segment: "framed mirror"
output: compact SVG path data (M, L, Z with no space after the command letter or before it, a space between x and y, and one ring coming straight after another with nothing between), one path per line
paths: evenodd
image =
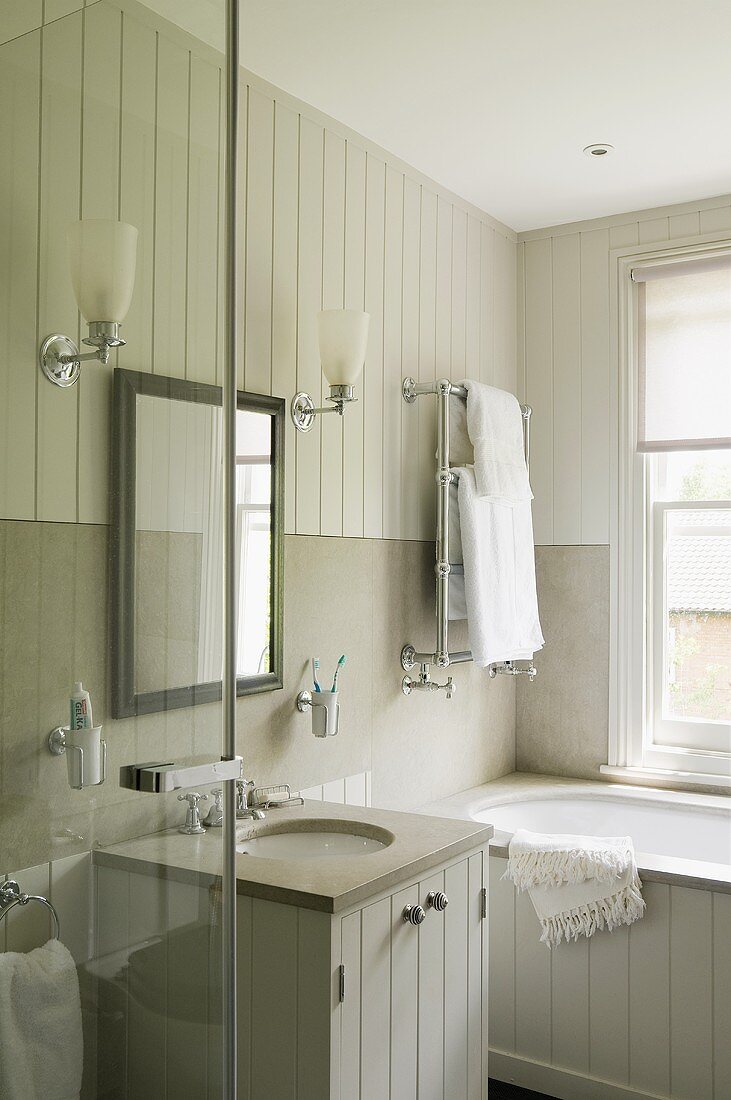
M222 641L222 400L220 387L118 368L114 374L111 574L112 716L117 718L196 705L221 699ZM238 602L237 661L237 694L241 695L282 688L284 400L242 391L238 395L236 443Z

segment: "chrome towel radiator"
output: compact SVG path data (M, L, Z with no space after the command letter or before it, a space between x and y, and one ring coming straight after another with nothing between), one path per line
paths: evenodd
M60 923L56 909L48 899L39 895L29 895L22 892L18 883L12 879L0 883L0 921L17 905L24 906L31 902L37 902L43 905L49 910L53 925L53 938L58 940L60 933Z
M417 680L404 675L401 688L406 696L414 690L438 691L445 690L448 699L455 692L455 684L450 676L444 685L431 680L430 665L444 670L451 665L472 661L472 653L468 650L449 653L449 575L463 573L463 566L451 564L449 558L449 527L450 485L458 480L458 474L449 466L450 436L449 400L453 396L467 400L466 387L451 383L448 379L440 379L435 382L417 383L411 376L403 379L402 392L405 402L412 405L418 397L429 394L437 396L437 432L436 471L437 493L436 560L435 566L436 584L437 641L435 651L431 653L419 652L409 643L401 650L401 664L404 672L409 673L417 663L421 666ZM525 674L533 681L537 672L531 661L525 668L510 660L487 666L491 679L500 674L515 676ZM530 419L533 411L529 405L521 405L526 465L530 464Z

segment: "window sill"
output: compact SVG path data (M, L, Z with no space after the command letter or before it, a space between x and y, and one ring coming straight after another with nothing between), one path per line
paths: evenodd
M635 782L643 785L668 786L685 789L721 789L731 792L731 776L726 776L688 771L624 766L601 765L599 769L602 775L629 782Z

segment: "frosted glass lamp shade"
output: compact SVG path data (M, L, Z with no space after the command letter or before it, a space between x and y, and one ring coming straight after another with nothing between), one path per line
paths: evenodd
M366 354L370 315L362 311L341 309L318 312L318 334L321 365L324 374L331 386L353 386L361 374Z
M123 321L129 309L134 286L138 232L136 227L119 221L100 219L85 219L71 224L67 234L72 283L80 311L88 323Z

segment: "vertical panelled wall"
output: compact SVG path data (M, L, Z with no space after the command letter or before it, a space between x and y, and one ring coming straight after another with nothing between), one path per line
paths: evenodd
M79 384L66 392L47 384L36 367L37 343L50 331L82 337L66 257L65 227L78 217L120 217L140 230L136 285L119 366L208 382L221 381L221 210L222 58L133 3L49 3L29 4L21 21L3 28L11 39L0 46L3 226L0 231L0 419L0 518L107 523L108 441L111 412L111 371L100 364L85 363ZM401 376L475 378L516 389L516 235L351 132L248 75L243 86L240 252L242 283L240 386L289 399L298 388L310 391L318 402L327 395L317 353L316 314L320 308L366 308L372 316L367 362L356 402L343 418L321 418L308 436L287 428L286 529L291 533L433 539L434 402L407 407L401 399Z
M67 332L77 340L83 336L69 275L65 235L68 224L78 218L120 218L140 229L135 294L123 331L127 344L117 361L125 367L210 382L217 381L220 345L218 320L221 93L220 56L191 51L184 35L160 33L148 17L137 18L110 3L98 2L81 9L81 3L45 4L46 24L0 45L0 131L5 152L0 169L3 215L0 239L0 328L2 435L0 442L0 518L106 523L112 372L100 363L85 363L79 384L66 391L50 386L36 367L37 344L49 331ZM27 4L28 23L40 22L40 5Z
M531 440L534 532L537 544L606 544L611 540L611 472L618 444L613 408L615 382L610 354L610 250L633 245L691 238L731 228L731 200L726 196L713 200L536 231L520 235L518 277L521 318L519 329L519 372L521 396L534 407Z
M289 399L298 389L310 392L318 403L326 401L327 386L319 365L315 317L320 308L363 308L372 315L368 353L356 403L343 418L319 417L309 435L298 434L287 424L286 530L293 533L414 539L434 538L434 478L435 408L428 399L406 407L400 393L404 374L426 381L442 376L479 378L514 390L516 386L516 245L513 233L414 173L355 134L253 78L246 87L244 155L245 236L240 243L245 284L240 385Z

